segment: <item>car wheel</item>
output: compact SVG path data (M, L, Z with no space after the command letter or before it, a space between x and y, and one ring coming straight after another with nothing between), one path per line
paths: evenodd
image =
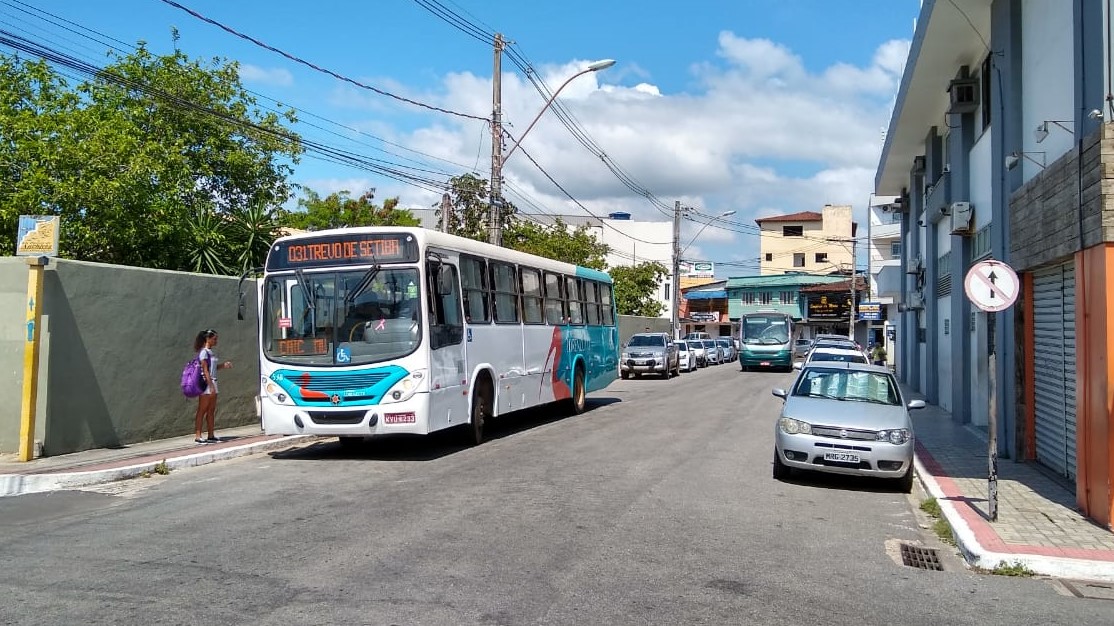
M910 463L908 470L901 478L897 479L899 490L903 493L911 493L913 489L914 475L914 471L912 463Z
M626 371L621 371L620 374L621 379L626 380L630 378L630 373Z
M781 460L780 455L775 446L772 475L775 480L783 480L789 478L792 469L786 465Z

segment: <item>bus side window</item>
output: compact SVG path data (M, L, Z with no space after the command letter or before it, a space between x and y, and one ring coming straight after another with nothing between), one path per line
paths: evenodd
M550 325L562 325L565 321L565 305L561 276L547 272L544 274L545 306L545 311L546 323Z
M614 325L614 314L612 300L612 285L608 284L600 284L599 288L601 308L601 325L610 326Z
M566 277L566 285L567 303L570 323L576 325L584 325L583 302L584 299L581 281L574 277Z
M518 307L518 289L514 265L493 261L490 264L491 284L494 295L494 319L496 323L518 323L520 319Z
M527 268L520 268L520 274L523 298L523 321L527 324L544 324L542 290L539 270Z
M463 288L464 305L468 322L472 324L490 323L491 319L488 296L488 278L484 260L466 257L461 257L461 272Z
M431 350L461 343L464 335L463 328L459 282L456 268L450 265L432 261L427 263L430 298L430 338Z
M599 325L600 321L599 288L599 284L591 280L585 280L584 284L586 299L586 320L589 325Z

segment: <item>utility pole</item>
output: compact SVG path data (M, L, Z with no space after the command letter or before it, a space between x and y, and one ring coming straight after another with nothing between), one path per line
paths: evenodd
M501 235L500 210L502 203L501 189L502 171L502 159L501 86L501 55L506 43L501 33L494 33L493 94L493 108L491 124L492 138L491 172L489 206L489 243L496 245L501 245Z
M679 286L680 260L681 252L680 247L681 203L678 199L675 203L673 229L672 281L671 308L671 321L673 334L674 338L680 338L679 327L679 304L680 290Z
M854 342L855 336L856 298L856 241L853 236L850 240L851 246L851 272L849 324L849 338Z
M449 194L445 193L442 197L441 210L441 232L448 233L450 229L450 222L451 224L450 216L452 209L452 202Z

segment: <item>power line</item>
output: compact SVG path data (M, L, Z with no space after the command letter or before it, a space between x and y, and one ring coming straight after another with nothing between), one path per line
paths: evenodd
M278 48L265 43L249 35L240 32L222 23L207 17L173 0L159 0L167 5L177 8L196 18L219 28L231 34L284 57L292 61L356 86L393 99L430 110L469 119L489 122L488 118L455 111L439 107L401 96L363 83L308 61Z

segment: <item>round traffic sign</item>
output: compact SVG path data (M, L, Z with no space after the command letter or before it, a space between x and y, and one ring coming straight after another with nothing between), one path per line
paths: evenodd
M974 306L985 312L995 312L1004 310L1013 305L1018 296L1020 288L1020 282L1015 271L1007 264L994 260L984 260L971 267L965 278L964 287L967 296Z

